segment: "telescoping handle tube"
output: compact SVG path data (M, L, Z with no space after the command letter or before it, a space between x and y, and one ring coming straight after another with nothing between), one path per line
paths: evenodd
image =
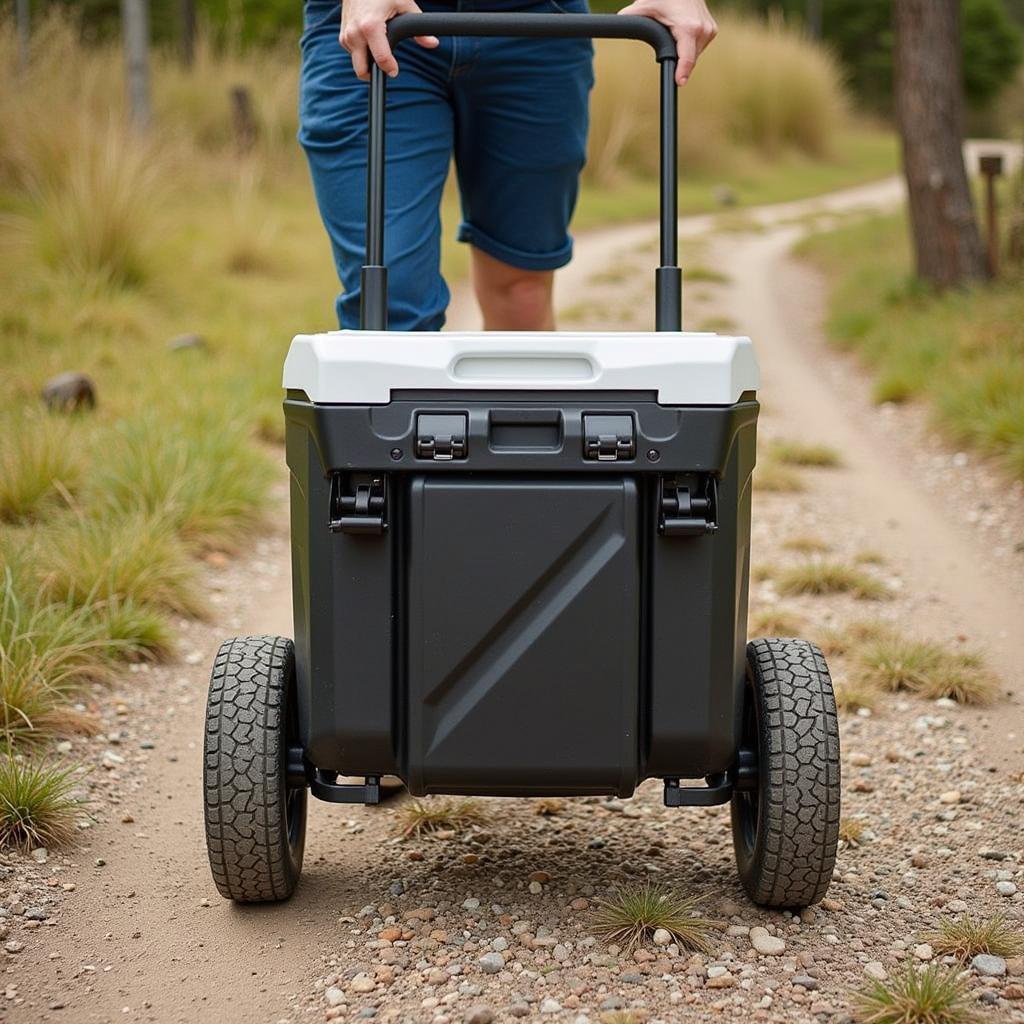
M575 14L476 13L401 14L388 22L388 37L392 46L414 35L569 38L621 38L648 42L661 66L660 161L660 265L656 271L656 331L681 331L681 273L678 263L677 224L677 100L675 78L678 51L670 29L651 18L632 16ZM384 258L384 210L386 76L374 62L369 90L369 142L368 146L366 258L361 277L361 327L365 330L387 330L387 274Z

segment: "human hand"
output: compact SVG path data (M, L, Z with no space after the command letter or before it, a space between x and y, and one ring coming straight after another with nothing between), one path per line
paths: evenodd
M622 15L647 16L659 21L670 29L677 45L678 60L676 72L676 83L683 86L691 75L698 57L717 35L718 27L707 7L706 0L636 0L618 12Z
M343 48L350 54L354 71L358 78L368 82L370 75L370 61L375 61L390 78L398 75L398 64L392 52L386 33L386 22L396 15L406 13L422 13L418 5L412 0L343 0L341 30L339 40ZM434 48L440 44L436 36L415 37L418 44L427 48Z

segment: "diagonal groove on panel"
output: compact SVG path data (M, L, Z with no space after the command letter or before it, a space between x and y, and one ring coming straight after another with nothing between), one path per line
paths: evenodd
M427 753L433 752L518 660L599 573L625 543L621 531L605 532L604 528L614 508L609 504L590 522L509 609L495 625L427 695L425 703L436 706L447 697L451 702L438 722Z

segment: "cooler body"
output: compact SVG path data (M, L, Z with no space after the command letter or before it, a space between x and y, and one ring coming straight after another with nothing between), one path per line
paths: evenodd
M296 338L286 366L287 459L290 471L299 738L308 765L346 775L399 775L412 793L499 795L630 794L645 777L700 779L736 765L744 680L752 470L755 456L757 366L748 340L707 335L405 335L340 332Z

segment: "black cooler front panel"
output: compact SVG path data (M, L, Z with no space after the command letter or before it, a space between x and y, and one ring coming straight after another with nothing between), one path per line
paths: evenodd
M622 476L544 478L423 474L408 480L406 623L405 777L411 792L485 792L524 795L551 793L632 793L638 773L640 607L639 500L635 480Z

